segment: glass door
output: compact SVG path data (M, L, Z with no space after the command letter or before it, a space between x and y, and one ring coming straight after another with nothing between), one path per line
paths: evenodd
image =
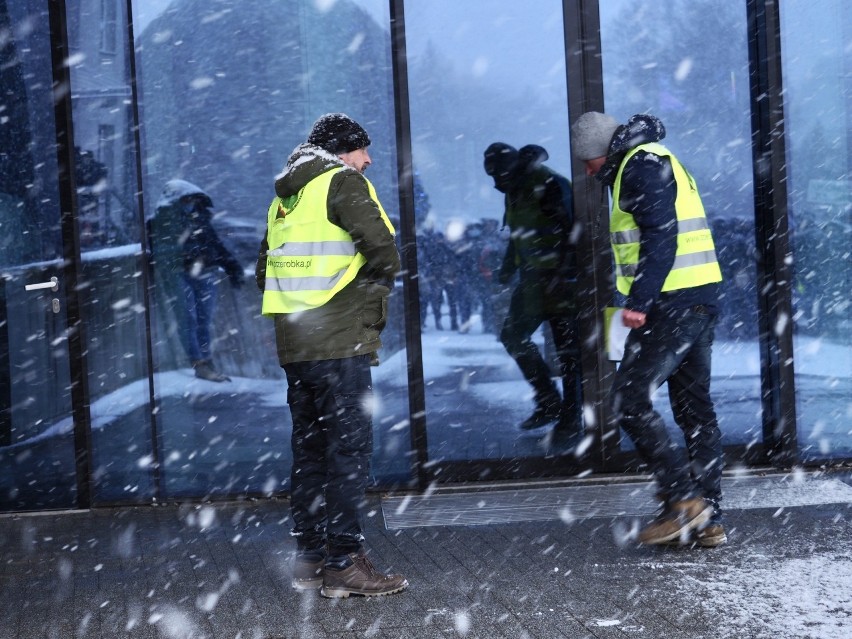
M712 231L723 275L712 357L712 392L724 445L747 455L762 446L761 363L758 330L758 275L754 252L754 192L751 163L746 4L726 3L723 8L709 1L676 4L679 20L665 18L654 1L601 3L601 36L606 111L622 124L636 113L650 113L662 120L667 131L663 143L685 164L697 182ZM654 396L654 407L663 415L677 442L683 440L670 409L665 385ZM729 454L728 465L744 463L743 459ZM729 44L723 50L711 45L722 38ZM635 38L622 38L625 27L638 34ZM695 96L709 88L708 99L695 100ZM632 449L628 438L622 438L622 449Z
M852 50L848 45L852 31L852 6L839 0L820 3L818 9L800 0L786 0L780 5L785 89L785 121L790 178L788 200L794 261L793 303L796 408L800 456L807 461L847 458L852 454L852 429L848 426L852 393L852 342L849 317L848 291L852 268L849 258L849 239L852 216L852 102ZM820 34L817 47L805 34Z
M77 475L72 407L66 306L57 163L50 30L46 1L8 2L0 0L0 217L0 425L0 511L74 507L77 501Z
M405 3L405 22L415 200L414 204L429 466L436 477L481 478L568 474L583 443L574 252L569 155L566 73L562 3L554 1L523 5L511 2L462 2Z

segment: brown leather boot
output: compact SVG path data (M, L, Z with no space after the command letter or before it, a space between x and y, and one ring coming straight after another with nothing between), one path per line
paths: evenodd
M388 595L404 591L408 586L408 582L402 575L392 574L384 574L378 571L363 552L348 554L349 561L353 563L342 569L333 569L326 565L323 575L323 584L320 592L324 597L333 598L346 598L351 595L372 596Z
M700 496L671 503L658 518L644 528L639 534L639 542L648 545L656 545L667 544L677 539L688 540L692 531L708 521L713 514L713 507Z

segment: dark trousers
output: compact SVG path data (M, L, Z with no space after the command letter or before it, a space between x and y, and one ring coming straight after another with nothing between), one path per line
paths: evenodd
M632 440L640 456L649 466L665 499L675 501L699 495L713 503L716 521L720 518L721 484L723 461L721 436L710 392L711 354L716 317L705 312L702 306L657 315L649 314L645 326L630 331L625 346L625 355L613 382L610 400L619 424ZM672 440L660 415L652 407L652 395L663 383L667 383L673 415L686 440L686 451Z
M295 363L284 365L288 383L288 399L293 425L291 444L294 458L291 477L291 512L294 523L292 533L300 550L316 549L327 543L331 556L348 554L359 550L363 541L361 515L368 480L373 441L370 407L372 388L369 354L349 358Z
M509 310L501 330L500 339L509 354L516 362L525 379L534 389L536 403L543 404L561 401L565 418L576 425L580 424L581 394L578 341L578 325L573 313L557 309L548 309L543 300L532 299L537 291L532 286L522 283L513 293ZM561 400L551 377L551 372L538 347L531 339L532 335L546 320L550 325L563 382L563 392Z

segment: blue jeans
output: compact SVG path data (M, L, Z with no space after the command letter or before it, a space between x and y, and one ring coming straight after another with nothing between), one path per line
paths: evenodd
M710 392L711 354L716 316L708 313L700 306L657 314L649 313L645 326L630 331L625 346L625 356L616 374L610 396L613 412L621 427L630 437L642 459L649 465L664 499L671 502L701 495L714 506L714 521L721 521L721 481L723 458L721 436ZM653 409L651 396L663 383L667 383L673 415L686 440L686 451L672 440L660 415Z
M178 318L181 342L191 362L211 359L211 327L216 300L216 292L215 279L212 274L204 274L194 277L186 273L180 273L180 285L183 296L183 303L176 306Z
M288 399L293 425L291 443L294 458L291 477L291 512L294 523L292 533L300 550L316 549L327 543L331 557L359 551L362 543L361 511L365 500L373 443L371 409L372 390L370 354L348 358L294 363L284 365L288 383Z

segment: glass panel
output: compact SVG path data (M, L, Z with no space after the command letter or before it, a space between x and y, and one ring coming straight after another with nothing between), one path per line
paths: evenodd
M62 278L62 250L57 174L56 146L49 25L46 1L38 0L8 2L0 0L0 441L0 510L42 509L74 506L76 498L76 478L64 290Z
M67 4L77 189L82 265L82 313L85 321L92 424L93 496L94 501L148 501L154 493L151 464L153 459L144 285L145 261L140 240L140 221L136 201L137 186L126 21L126 3L121 0L92 0Z
M571 186L562 176L570 175L562 2L517 3L509 0L468 2L435 1L406 3L406 28L415 185L423 359L426 388L428 452L432 461L537 457L570 451L571 435L577 431L579 384L577 370L565 371L569 389L562 405L559 360L553 343L559 343L568 364L576 367L577 349L570 260ZM484 151L497 141L509 145L505 178L500 178L501 193L484 169ZM538 427L526 431L519 428L538 405L545 409Z
M762 440L760 362L758 341L756 275L754 256L754 221L751 159L746 6L743 2L718 3L712 0L623 0L601 3L601 30L606 110L622 123L635 113L650 113L662 119L668 134L663 142L694 175L711 225L724 279L712 361L712 388L724 444L756 444ZM676 430L664 386L655 397L655 405L672 429Z
M313 122L323 113L343 111L364 125L372 139L370 177L388 214L398 220L398 205L387 2L329 2L265 3L225 0L208 5L136 3L134 11L144 164L143 190L154 250L153 318L156 402L166 495L273 493L287 489L291 470L290 425L285 378L277 360L272 321L260 315L261 296L252 279L275 179L294 148L305 139ZM390 322L383 335L382 364L372 372L376 397L373 470L376 481L384 483L410 474L406 352L403 346L401 290L390 299ZM207 195L212 219L203 232L202 248L215 247L229 272L217 266L195 273L179 239L185 227L172 232L166 217L175 198L163 188L173 179ZM210 327L209 353L203 336L188 321ZM203 368L210 366L230 380L212 382ZM191 282L200 295L186 288Z
M803 458L849 457L852 452L852 431L849 418L852 411L852 326L849 319L849 286L852 264L848 255L852 206L852 136L852 48L852 6L842 0L831 0L815 4L796 0L780 2L788 163L788 202L795 271L794 288L794 344L798 429L798 440Z

